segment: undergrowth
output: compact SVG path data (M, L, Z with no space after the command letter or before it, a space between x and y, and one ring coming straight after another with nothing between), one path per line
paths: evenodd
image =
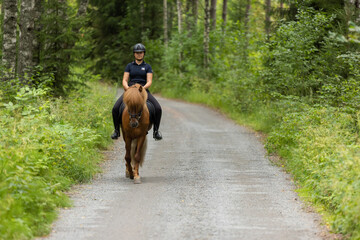
M103 107L112 105L115 90L105 84L97 83L98 79L94 79L65 99L48 97L48 89L42 88L20 87L14 96L2 100L0 107L0 123L1 127L0 136L0 239L29 239L49 232L49 225L56 216L56 208L70 205L69 199L64 193L72 184L89 181L99 169L98 164L102 157L99 150L105 148L109 143L108 137L111 127L110 107Z

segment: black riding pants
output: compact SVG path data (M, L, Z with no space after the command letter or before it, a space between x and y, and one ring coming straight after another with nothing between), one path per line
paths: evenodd
M160 105L157 100L153 97L151 93L147 90L148 95L148 99L154 106L155 110L154 131L159 130L160 123L162 114L162 110ZM112 111L114 126L116 130L120 130L121 119L120 118L120 107L123 101L123 95L121 95L114 105Z

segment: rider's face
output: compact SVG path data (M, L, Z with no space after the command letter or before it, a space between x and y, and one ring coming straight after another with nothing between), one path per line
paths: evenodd
M134 55L136 60L143 60L144 56L144 52L135 52Z

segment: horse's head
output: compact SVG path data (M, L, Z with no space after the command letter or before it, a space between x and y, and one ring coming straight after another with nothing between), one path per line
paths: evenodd
M132 86L124 93L124 102L127 107L127 111L129 115L130 125L132 128L136 128L139 126L139 122L142 116L144 106L146 106L147 94L146 90L140 85L136 84Z

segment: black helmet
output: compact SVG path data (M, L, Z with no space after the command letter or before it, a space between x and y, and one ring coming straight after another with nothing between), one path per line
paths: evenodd
M142 45L144 44L138 43L134 45L133 49L133 53L138 52L144 52L145 54L146 50L144 45Z

